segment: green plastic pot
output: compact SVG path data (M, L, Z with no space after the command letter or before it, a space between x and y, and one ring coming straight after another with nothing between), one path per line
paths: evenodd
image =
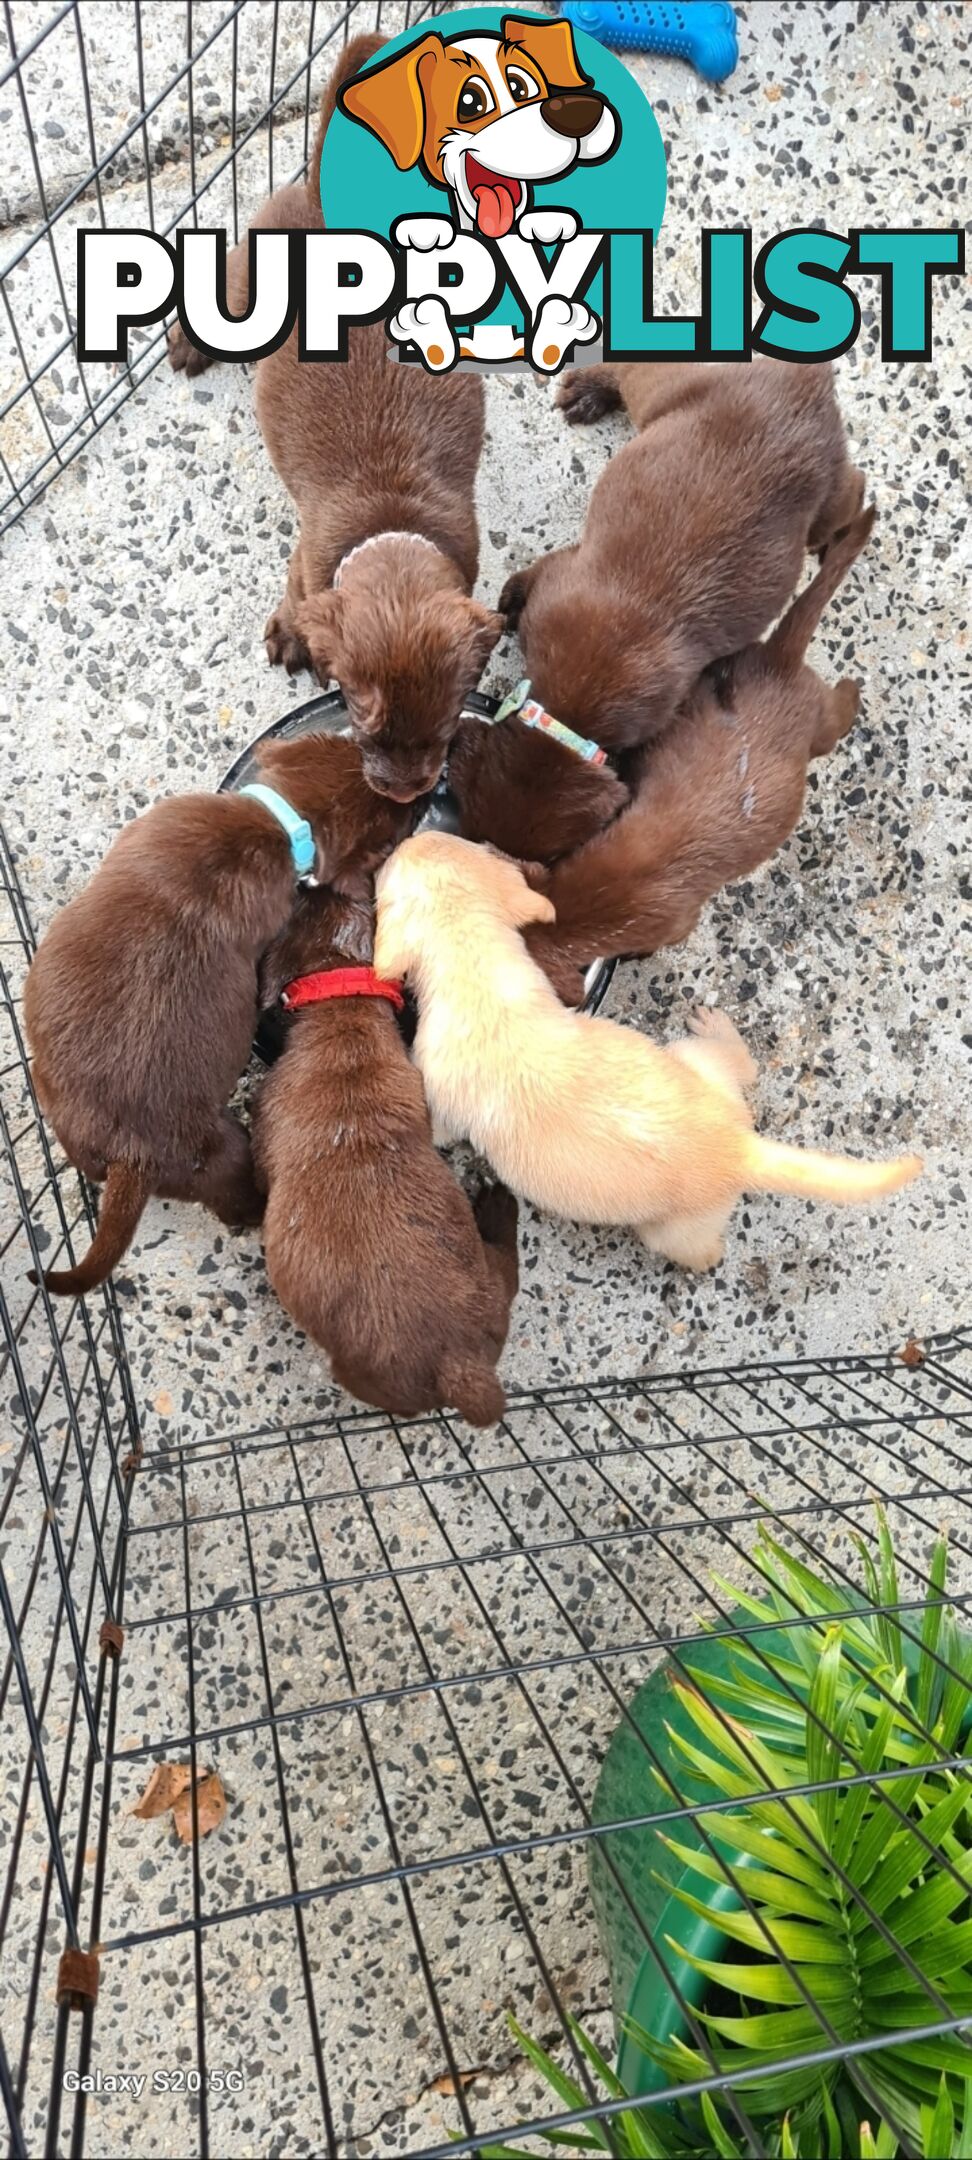
M589 1880L601 1944L609 1966L618 2049L617 2073L632 2097L657 2091L670 2082L668 2075L638 2046L624 2027L628 2017L663 2045L679 2037L691 2041L678 1996L693 2010L702 2004L709 1983L685 1954L716 1961L731 1956L731 1946L719 1923L719 1914L738 1909L742 1901L731 1883L710 1884L687 1868L667 1849L652 1826L654 1816L669 1817L658 1826L684 1845L702 1845L695 1817L672 1821L671 1804L653 1775L653 1761L693 1803L711 1800L722 1807L724 1797L690 1777L665 1727L697 1744L698 1732L672 1689L677 1670L666 1662L638 1691L609 1745L595 1791L591 1818L596 1825L645 1817L636 1828L613 1831L589 1844ZM687 1645L681 1663L699 1672L728 1678L736 1635L728 1632ZM786 1654L790 1629L763 1629L756 1638L769 1656ZM673 1893L682 1884L709 1907L707 1920L692 1912ZM739 1609L727 1615L726 1628L752 1637L752 1617ZM713 1842L735 1871L746 1868L748 1859L722 1839ZM918 1643L905 1638L904 1659L909 1671L918 1669ZM867 1601L848 1591L847 1604L868 1610ZM972 1703L961 1728L966 1745L972 1722ZM910 1631L920 1633L921 1611L911 1615ZM665 1970L645 1944L652 1941ZM616 1878L620 1877L630 1897L630 1907Z
M725 1954L726 1938L719 1925L719 1914L738 1908L741 1899L731 1884L709 1884L692 1874L690 1888L707 1902L712 1918L704 1921L674 1895L675 1887L690 1876L652 1828L654 1814L670 1818L659 1826L693 1847L703 1843L694 1816L674 1824L669 1801L654 1778L652 1763L670 1774L678 1792L686 1793L686 1769L665 1727L697 1743L697 1731L672 1689L676 1669L666 1662L638 1691L609 1745L595 1791L592 1814L595 1825L645 1816L636 1828L618 1830L589 1844L589 1880L600 1939L610 1970L613 2009L619 2044L617 2073L630 2095L648 2094L670 2081L624 2030L627 2015L662 2043L689 2036L677 1992L692 2009L700 2005L708 1984L684 1953L715 1960ZM729 1678L732 1637L724 1636L692 1643L683 1660L699 1672ZM768 1631L760 1638L769 1652L785 1649L786 1630ZM735 1869L746 1866L745 1857L720 1841L718 1849ZM691 1799L721 1801L721 1796L692 1781ZM667 1981L645 1939L651 1939L670 1977ZM742 1611L730 1616L730 1625L752 1626Z

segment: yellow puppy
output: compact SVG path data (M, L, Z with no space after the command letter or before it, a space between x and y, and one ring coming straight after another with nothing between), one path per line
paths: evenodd
M872 1201L910 1182L923 1166L913 1154L881 1164L798 1150L757 1136L744 1092L757 1078L754 1062L725 1014L700 1012L692 1037L661 1050L631 1029L566 1010L527 952L519 932L527 923L552 919L551 901L531 889L514 863L470 842L432 832L405 841L379 873L375 968L382 978L408 977L421 1014L414 1049L439 1139L468 1137L508 1185L542 1209L583 1221L632 1226L649 1249L694 1270L718 1264L732 1207L745 1190L785 1192L840 1203Z

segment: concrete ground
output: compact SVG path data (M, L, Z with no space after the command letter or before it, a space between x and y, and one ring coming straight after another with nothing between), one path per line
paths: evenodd
M878 1154L919 1146L927 1176L875 1216L765 1198L737 1212L724 1265L699 1280L649 1259L633 1239L522 1213L521 1286L503 1370L511 1389L778 1357L880 1348L956 1324L968 1277L969 1030L961 951L968 931L969 577L967 458L968 319L957 281L937 284L932 362L891 367L880 360L875 285L863 282L864 335L838 366L840 403L881 515L869 553L831 608L815 652L823 672L861 676L864 708L852 738L812 777L799 831L761 875L721 895L685 947L618 970L606 1011L667 1040L699 1000L721 1003L740 1024L760 1063L759 1122L769 1134ZM210 785L256 733L314 689L267 667L261 630L280 593L295 535L294 513L260 445L247 372L218 367L192 385L160 367L6 538L2 572L4 814L39 931L87 877L119 825L164 792ZM970 15L958 5L786 5L741 7L742 64L720 91L672 61L636 61L667 142L670 190L656 288L674 313L696 304L698 228L750 222L757 242L796 224L949 224L963 222ZM348 1411L319 1356L273 1301L256 1237L222 1235L201 1212L154 1203L118 1281L134 1383L149 1449ZM491 380L480 492L482 597L494 600L509 569L576 534L593 481L626 432L622 420L568 432L543 385L524 377ZM377 1906L373 1934L352 1932L340 1988L324 1997L351 2100L342 2151L424 2150L456 2120L439 2093L409 2112L423 2080L406 2045L377 2050L367 1945L381 1942L380 1970L414 1974L414 1953ZM214 1987L244 1991L236 2053L287 2052L287 1989L274 1966L294 1963L293 1941L237 1923L206 1939L231 1945ZM607 2000L576 1853L565 1847L545 1946L571 2001L602 2013ZM341 1755L320 1732L296 1765L307 1834L334 1834L326 1808L339 1785L352 1824L368 1779L349 1720ZM180 1729L178 1652L129 1666L121 1750L143 1748ZM293 2153L315 2148L312 2113L272 2131L280 2090L253 2078L248 2113L214 2137L214 2150ZM91 81L107 134L131 113L130 9L93 9L105 47ZM191 1952L185 1937L119 1966L119 2017L141 1976L144 2007L163 1971L191 2043ZM43 144L64 185L84 162L83 111L69 57L43 89L63 131ZM196 129L201 174L226 156L227 94L215 58L197 71ZM616 1711L600 1700L559 1702L586 1797ZM530 2017L530 1987L503 1988L509 1905L498 1890L476 1944L483 1985ZM185 117L160 134L155 213L174 215L185 192ZM224 1778L274 1823L274 1782L239 1741L224 1748ZM106 185L110 222L144 223L144 189L123 157ZM41 262L18 270L13 288L28 322L56 313L57 295ZM481 2048L457 2008L465 2066L502 2065L516 2054L491 2010ZM245 11L246 97L257 112L271 11ZM147 1848L119 1826L111 1933L132 1924L126 1870ZM386 1765L423 1746L422 1710L411 1727L397 1707L381 1744ZM168 2105L137 2118L143 2151L182 2151ZM456 1835L447 1769L424 1805L430 1839ZM660 1594L655 1619L687 1626L699 1600L680 1578ZM208 1557L211 1600L239 1581L240 1551L221 1542ZM290 106L277 131L278 175L299 162L303 107ZM11 217L30 207L31 174L15 162L0 174ZM414 1466L396 1537L429 1535ZM279 1648L291 1677L317 1656L314 1633L297 1629ZM147 10L156 66L170 63L171 10ZM518 2081L485 2099L477 2120L495 2124L519 2108ZM520 668L514 642L496 651L486 687L508 687ZM225 1636L222 1675L239 1683L255 1646ZM448 1963L453 1903L439 1900L428 1924ZM122 2151L127 2130L99 2116L91 2150ZM151 1848L182 1908L179 1852ZM362 1612L363 1640L373 1646L388 1621L379 1604ZM141 1759L115 1781L118 1809L137 1793ZM238 1859L227 1846L223 1902L239 1903ZM214 186L206 223L228 216L227 177ZM292 5L281 10L284 46L306 34ZM407 2011L394 1983L386 2014L408 2034ZM340 1974L322 1937L311 1956ZM243 211L263 181L240 181Z

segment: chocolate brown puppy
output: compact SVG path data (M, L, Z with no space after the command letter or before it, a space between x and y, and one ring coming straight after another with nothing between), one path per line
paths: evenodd
M89 1178L105 1182L95 1239L80 1265L44 1277L52 1293L81 1295L105 1279L127 1248L149 1195L201 1201L228 1224L258 1223L263 1211L246 1132L225 1106L247 1061L257 1014L257 965L263 951L286 923L295 900L296 871L288 835L270 808L244 795L192 795L164 800L122 830L90 884L60 912L41 944L26 980L24 1006L35 1084L42 1108L70 1160ZM315 737L266 747L260 775L310 823L318 877L355 878L382 859L403 833L408 815L367 788L354 744L339 738Z
M322 836L322 865L318 880L358 897L365 882L410 830L415 816L411 805L403 805L378 795L367 785L360 749L350 737L314 731L288 740L272 739L260 745L257 752L259 778L301 809L305 803L317 804Z
M283 1054L262 1086L254 1119L253 1146L258 1175L268 1190L263 1232L268 1275L282 1304L302 1329L327 1352L336 1383L395 1417L452 1407L473 1424L491 1424L503 1415L506 1399L496 1371L517 1286L516 1201L503 1187L487 1188L473 1207L434 1147L422 1083L399 1035L394 1000L376 993L320 997L321 982L311 984L312 1002L296 1003ZM322 891L303 895L286 930L268 953L260 979L267 1002L296 977L322 976L348 988L366 974L372 951L372 910Z
M525 934L530 951L568 1003L580 1002L583 968L598 956L648 954L689 937L706 902L723 886L754 871L790 835L801 812L808 760L828 753L854 723L860 686L849 678L829 687L805 662L805 654L825 607L869 537L876 515L872 506L827 550L818 573L765 644L757 643L702 678L665 738L638 754L632 804L609 829L556 868L546 889L556 911L555 923L531 925Z
M534 694L553 715L613 751L629 750L661 733L705 667L759 639L795 590L807 547L820 548L860 510L864 479L849 463L829 364L803 366L761 359L750 365L672 364L584 370L565 378L558 397L564 409L586 418L599 397L623 398L642 432L614 456L593 490L583 533L577 545L549 554L507 581L499 605L518 629Z
M629 790L609 766L596 766L545 733L528 727L514 715L490 725L472 718L462 720L449 755L449 783L459 806L461 834L468 839L489 843L513 857L548 865L573 851L616 818L630 800Z
M478 566L478 535L473 494L484 429L484 391L478 376L429 376L422 367L391 364L381 323L350 329L346 364L300 362L297 332L256 365L256 409L269 454L300 513L300 537L290 563L285 596L265 626L268 655L291 673L310 667L323 684L334 677L344 692L369 785L400 800L411 800L436 782L462 705L503 628L501 617L470 597ZM349 41L324 92L318 133L305 181L275 193L252 220L251 229L323 230L319 188L320 153L338 91L386 41L368 34ZM227 271L228 309L241 314L248 306L248 261L245 244L230 255ZM179 328L170 337L171 364L195 373L207 362Z

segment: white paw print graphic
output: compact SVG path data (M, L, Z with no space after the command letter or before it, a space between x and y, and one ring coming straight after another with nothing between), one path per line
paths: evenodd
M599 334L598 319L583 302L571 301L560 295L548 295L538 311L530 342L530 361L534 367L546 373L554 372L575 343L588 343Z
M412 342L418 347L425 365L432 372L441 372L454 364L458 353L457 342L444 304L438 297L429 295L403 304L388 325L391 337L400 344Z
M449 219L437 216L419 214L402 217L395 224L392 237L396 245L404 249L412 248L422 252L428 252L449 247L455 238L455 231Z
M578 230L579 220L571 210L551 208L524 212L516 226L517 234L528 240L539 242L544 245L553 245L573 238Z

